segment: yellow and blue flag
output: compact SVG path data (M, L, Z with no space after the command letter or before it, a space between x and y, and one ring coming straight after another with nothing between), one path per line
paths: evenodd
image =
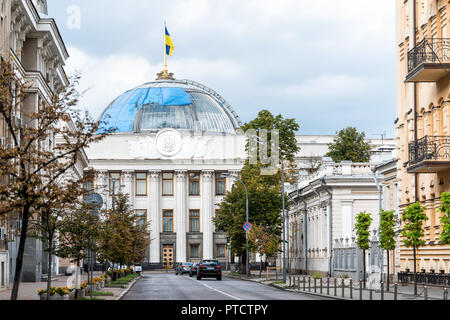
M167 27L165 27L165 36L166 50L166 54L172 56L173 56L173 52L175 47L170 35L167 29Z

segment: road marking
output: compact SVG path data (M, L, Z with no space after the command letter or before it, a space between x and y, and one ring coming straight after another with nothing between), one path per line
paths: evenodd
M201 284L206 287L210 289L220 293L229 297L236 300L243 300L239 298L238 298L227 293L217 289L205 284L205 283L202 282L197 280L198 283ZM190 280L195 281L196 281L196 280L189 278Z

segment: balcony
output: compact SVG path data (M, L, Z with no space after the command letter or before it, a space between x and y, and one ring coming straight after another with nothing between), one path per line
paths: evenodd
M406 78L406 82L435 82L448 75L450 75L449 71L450 69L450 39L446 38L426 38L420 42L417 46L408 53L408 74Z
M426 136L423 138L409 144L409 162L408 173L435 173L450 169L450 136Z

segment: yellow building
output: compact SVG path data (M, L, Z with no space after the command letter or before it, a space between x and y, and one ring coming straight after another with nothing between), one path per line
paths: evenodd
M450 29L450 0L396 0L397 44L397 117L396 124L398 144L398 167L399 188L398 193L400 214L409 205L419 200L425 208L429 220L424 223L426 244L417 251L417 272L434 273L450 273L450 247L443 245L440 241L441 228L439 211L441 192L450 192ZM400 271L414 270L412 248L406 248L400 240Z

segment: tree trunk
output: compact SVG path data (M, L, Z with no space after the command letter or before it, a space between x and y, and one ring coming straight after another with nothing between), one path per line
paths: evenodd
M414 295L417 295L417 276L416 259L416 248L417 247L413 246L413 253L414 269Z
M365 250L363 250L363 278L364 288L366 288L366 263L365 254Z
M26 239L27 237L27 232L29 217L30 211L29 213L30 208L26 205L23 209L22 226L17 257L16 260L16 264L14 280L11 296L11 300L18 300L18 293L21 279L21 275L23 263L23 259Z
M390 279L390 252L391 251L387 250L387 290L389 293Z
M48 241L48 259L47 282L47 300L50 300L50 293L52 278L51 280L52 270L52 249L53 251L52 244L52 240Z

